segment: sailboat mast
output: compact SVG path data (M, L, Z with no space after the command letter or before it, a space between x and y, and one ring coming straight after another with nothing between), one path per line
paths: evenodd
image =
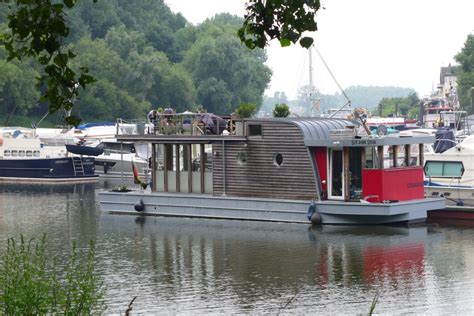
M313 75L313 71L312 52L312 45L309 49L309 89L310 89L309 93L309 97L311 109L311 117L314 116L314 92Z

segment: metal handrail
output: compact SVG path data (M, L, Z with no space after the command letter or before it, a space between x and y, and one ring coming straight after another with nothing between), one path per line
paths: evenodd
M131 129L131 134L139 134L172 135L220 135L226 130L230 133L227 135L233 135L234 127L234 121L232 117L227 117L225 118L216 116L210 113L200 113L184 114L180 113L176 114L170 114L158 113L157 117L151 117L146 122L142 120L129 120L127 121L120 118L117 119L116 134L119 135L127 134L125 129L123 128L124 124L130 124L136 128ZM221 126L222 119L226 122L225 127ZM208 124L210 119L213 124ZM205 118L206 114L210 117Z

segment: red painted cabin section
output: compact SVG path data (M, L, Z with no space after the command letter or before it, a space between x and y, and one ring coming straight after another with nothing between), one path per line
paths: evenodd
M415 167L411 167L384 169L364 169L362 172L362 180L363 194L364 198L368 197L366 201L373 202L381 202L389 200L394 201L401 201L424 198L423 173L423 169L420 165Z
M323 147L316 147L314 150L314 155L316 163L316 164L321 182L321 186L323 193L323 199L327 199L327 148Z

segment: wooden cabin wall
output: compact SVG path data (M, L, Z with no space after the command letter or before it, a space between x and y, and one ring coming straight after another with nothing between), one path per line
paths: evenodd
M253 136L248 138L247 147L245 147L245 143L225 142L225 154L226 182L225 195L230 196L253 197L264 197L284 199L299 199L303 200L317 198L316 189L312 166L308 152L303 141L303 136L299 128L291 124L281 122L262 122L262 137ZM213 161L213 194L217 196L222 195L224 190L223 175L222 143L213 143L213 150L214 154ZM247 161L246 165L239 164L237 157L240 152L247 153ZM281 166L274 165L274 156L277 152L283 156L283 162Z

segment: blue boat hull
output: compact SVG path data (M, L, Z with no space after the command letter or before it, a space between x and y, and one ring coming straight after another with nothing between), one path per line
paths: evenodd
M0 179L7 180L17 179L20 180L24 179L44 181L59 181L63 180L72 181L76 180L80 181L97 179L98 175L95 175L94 158L88 157L80 158L76 157L76 167L72 157L67 158L51 158L29 159L8 159L0 160ZM79 160L83 160L80 168L77 167Z

